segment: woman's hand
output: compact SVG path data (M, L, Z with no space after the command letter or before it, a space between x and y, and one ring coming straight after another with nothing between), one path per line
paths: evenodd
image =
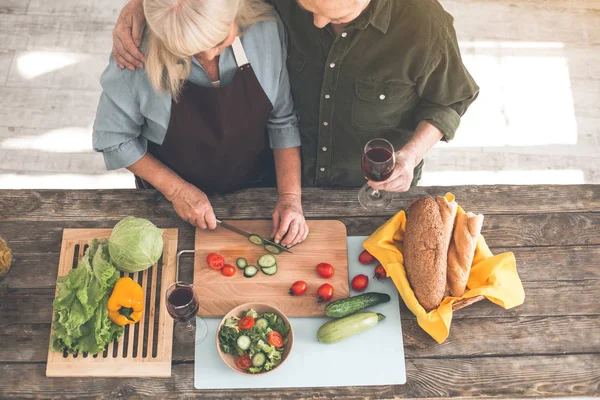
M409 190L414 176L414 169L418 163L417 155L413 152L402 149L396 153L394 170L391 176L385 181L380 182L368 181L368 183L373 189L382 190L389 192L405 192Z
M187 222L202 229L215 229L217 225L216 218L212 207L205 193L193 185L187 182L182 182L176 189L173 196L169 199L172 203L178 215Z
M275 242L284 246L289 247L304 241L308 237L309 230L303 214L300 196L295 194L282 194L279 197L273 213L273 231L272 235Z
M113 46L112 55L120 69L127 68L135 72L135 67L143 68L144 55L138 49L142 41L142 34L145 23L145 18L141 0L131 0L123 9L120 14L113 32Z

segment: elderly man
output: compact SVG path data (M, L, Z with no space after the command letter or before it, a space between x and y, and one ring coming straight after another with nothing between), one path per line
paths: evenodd
M462 117L480 90L463 64L453 26L453 18L434 0L272 0L288 31L289 51L288 66L293 96L300 119L302 142L303 182L305 186L360 186L366 182L359 164L365 144L373 138L386 138L396 149L396 163L391 177L382 182L368 182L373 188L397 192L406 191L419 180L425 154L440 140L452 140ZM143 67L143 56L135 45L140 43L143 20L140 0L132 0L122 12L114 32L115 43L113 54L121 67Z

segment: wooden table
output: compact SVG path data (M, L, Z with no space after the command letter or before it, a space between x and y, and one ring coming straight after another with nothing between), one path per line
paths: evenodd
M600 186L491 186L481 187L417 188L406 194L395 196L394 209L399 210L418 197L453 192L465 210L486 214L483 232L493 252L514 251L526 295L525 304L514 309L505 310L487 301L480 302L456 313L449 338L439 346L418 327L414 316L401 304L408 382L402 386L268 390L198 392L193 386L193 351L175 343L173 373L171 379L49 379L44 376L62 228L111 227L127 214L148 218L159 226L179 228L179 249L193 248L193 229L179 220L168 201L154 191L116 190L90 191L0 191L0 233L6 237L14 251L14 268L0 285L0 398L83 398L196 397L214 399L277 397L342 398L526 397L585 396L600 395ZM304 206L307 217L339 219L347 225L349 235L369 235L390 216L365 212L356 201L356 190L328 190L310 189L305 191ZM260 189L212 199L218 217L231 219L269 218L276 197L274 191ZM183 265L182 278L191 279L192 262L189 258ZM363 366L358 361L356 367L369 370L377 366Z

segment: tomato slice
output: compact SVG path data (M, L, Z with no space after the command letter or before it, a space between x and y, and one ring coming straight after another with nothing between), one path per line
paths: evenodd
M279 332L275 331L271 331L268 336L268 340L270 344L278 348L282 348L284 345L284 340L282 336Z
M220 254L214 253L210 253L207 257L207 262L212 269L219 270L224 267L224 258Z
M253 317L251 316L246 316L242 318L241 318L239 322L238 323L238 327L242 330L247 330L251 329L254 325L255 321Z
M250 356L247 354L240 357L236 360L236 365L239 369L246 370L252 366L252 362Z

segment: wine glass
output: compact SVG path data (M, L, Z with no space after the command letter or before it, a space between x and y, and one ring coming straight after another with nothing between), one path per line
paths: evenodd
M390 142L384 139L378 138L369 141L364 148L361 165L363 174L366 179L377 182L385 181L390 177L394 169L395 163L395 154L393 146ZM360 190L358 194L358 199L363 208L374 211L386 209L391 203L393 196L389 193L371 188L367 183Z
M199 306L197 297L193 289L193 285L180 282L175 282L168 287L166 293L166 307L168 312L176 322L174 331L175 337L180 343L187 344L194 343L198 344L202 342L207 334L207 327L205 321L200 318L196 318Z

